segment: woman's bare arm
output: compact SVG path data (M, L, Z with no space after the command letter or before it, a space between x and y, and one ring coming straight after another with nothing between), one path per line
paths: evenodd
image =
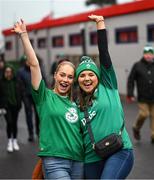
M42 77L40 68L39 63L33 48L29 39L29 38L26 28L25 22L22 19L19 23L18 21L14 26L12 31L18 34L19 34L20 37L22 42L25 54L27 58L28 63L30 67L31 75L31 81L32 85L36 91L39 87L39 85L41 81Z

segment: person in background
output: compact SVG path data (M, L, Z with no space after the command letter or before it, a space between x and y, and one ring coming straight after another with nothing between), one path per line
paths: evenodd
M83 173L83 162L84 151L81 131L80 127L80 123L77 112L77 107L75 103L71 100L72 98L71 92L74 79L74 75L75 69L74 65L70 62L65 61L59 64L56 70L54 75L55 83L53 90L47 88L44 81L42 77L40 66L37 57L31 44L26 30L26 26L23 20L22 20L14 25L13 32L15 32L20 36L24 49L25 54L27 58L27 62L30 67L32 89L32 93L39 117L40 121L39 146L40 150L38 154L41 158L43 162L43 166L45 174L45 179L82 179Z
M39 62L40 68L41 68L42 78L45 82L45 84L48 86L46 87L50 87L49 83L47 79L45 68L43 61L43 60L37 53L36 55Z
M2 78L4 71L3 73L4 70L5 62L0 56L0 79Z
M17 151L20 149L17 141L18 129L17 124L18 118L18 114L20 110L21 106L21 96L19 84L15 76L14 68L11 65L7 64L4 69L3 76L0 81L0 108L4 108L6 111L5 117L6 121L6 129L8 141L7 147L7 151L9 152L13 152L13 150Z
M20 84L22 96L22 101L24 105L25 113L26 117L26 121L28 130L29 138L28 136L28 141L33 142L34 140L34 134L33 117L33 112L35 116L35 128L36 134L38 137L39 131L39 120L38 115L36 111L36 106L35 108L34 102L32 98L31 87L31 79L30 68L28 63L27 58L24 54L20 59L21 67L18 69L17 74L18 81Z
M137 141L141 139L140 131L145 121L149 116L150 120L151 138L151 143L154 144L154 49L151 45L146 45L144 48L143 52L143 56L140 61L139 61L134 64L128 77L127 86L127 102L134 102L136 99L134 95L134 91L135 85L137 88L137 97L139 112L135 122L133 125L133 133L134 137Z
M124 114L118 91L117 81L115 73L108 50L107 38L106 33L105 24L103 16L91 15L90 14L89 19L95 22L97 27L98 46L99 52L100 67L100 71L94 62L91 58L87 56L83 56L76 70L76 79L78 83L80 90L78 103L79 105L79 115L82 125L83 138L84 142L85 152L85 163L84 167L85 179L125 179L129 174L133 166L134 159L131 141L127 132L125 126L122 131L122 135L123 147L115 153L103 160L99 155L97 155L93 148L87 126L84 113L85 113L85 107L88 111L91 127L94 137L96 143L105 137L113 133L117 133L118 134L124 122Z
M5 61L3 60L1 56L0 57L0 80L3 78L4 74ZM0 103L1 113L3 114L6 114L1 112L6 111L3 109L2 110L3 106L3 96L0 95Z

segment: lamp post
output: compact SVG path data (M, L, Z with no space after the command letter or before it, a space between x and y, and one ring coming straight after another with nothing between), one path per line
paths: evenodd
M86 55L87 54L86 47L86 37L85 28L85 24L81 23L83 24L80 24L80 29L82 41L82 55Z

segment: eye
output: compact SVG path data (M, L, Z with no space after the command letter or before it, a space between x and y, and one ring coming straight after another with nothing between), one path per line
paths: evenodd
M95 74L93 73L89 73L90 78L91 77L95 76Z
M71 75L67 77L69 78L68 79L72 80L73 78L73 76Z
M61 73L59 74L61 77L65 77L66 76L65 73Z
M85 74L80 74L79 77L83 78L84 76L85 78Z

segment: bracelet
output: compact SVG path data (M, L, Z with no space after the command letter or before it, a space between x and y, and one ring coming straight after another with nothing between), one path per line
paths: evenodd
M27 33L27 31L21 31L23 32L19 32L18 35L20 36L25 33Z
M103 20L105 19L101 19L97 21L95 22L97 23L105 21Z

